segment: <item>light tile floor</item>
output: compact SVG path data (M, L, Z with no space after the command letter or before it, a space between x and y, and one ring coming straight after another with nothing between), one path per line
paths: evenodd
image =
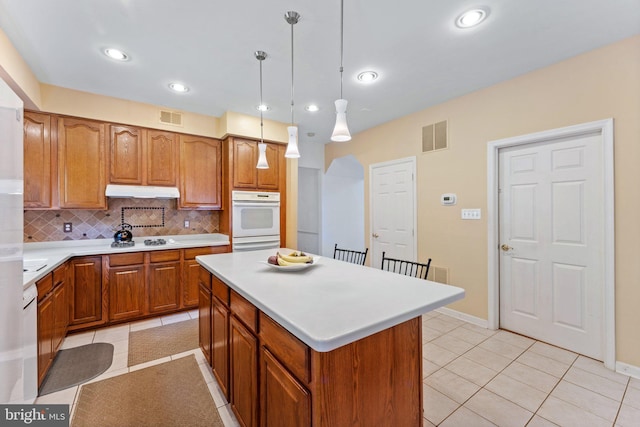
M431 312L423 317L423 354L424 426L463 427L499 426L503 427L592 426L609 426L624 427L640 425L640 380L610 371L599 362L556 347L505 331L490 331L437 312ZM128 332L196 318L197 310L69 336L64 340L63 349L95 342L111 342L114 346L114 360L111 368L91 382L130 372L191 354L195 354L206 382L226 427L238 427L237 420L220 390L204 358L199 349L127 368ZM80 385L73 388L38 398L37 403L68 403L74 411Z

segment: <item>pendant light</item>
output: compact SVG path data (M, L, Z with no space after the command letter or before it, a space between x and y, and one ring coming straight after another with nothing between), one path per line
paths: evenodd
M336 123L331 138L332 141L339 142L345 142L351 140L351 136L347 124L346 118L347 100L343 98L343 46L344 36L343 32L344 24L344 0L341 0L341 34L340 57L341 55L340 64L340 99L335 101L336 113Z
M291 26L291 126L287 127L289 138L287 148L285 154L285 158L299 158L300 154L298 148L298 128L294 124L294 39L293 26L299 21L300 15L294 11L289 11L284 15L285 19Z
M260 135L261 137L260 142L258 145L259 152L259 156L258 161L256 167L258 169L268 169L269 167L266 156L266 145L263 139L263 108L260 108ZM264 51L256 51L254 54L256 58L260 61L260 106L264 105L263 104L262 92L262 61L266 59L267 55Z

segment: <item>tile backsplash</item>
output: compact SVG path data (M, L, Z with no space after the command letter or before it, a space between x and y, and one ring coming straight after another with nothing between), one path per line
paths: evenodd
M108 210L52 210L42 211L28 210L24 211L24 242L34 242L89 239L112 238L114 233L123 221L133 226L132 232L134 237L139 236L152 236L214 233L219 231L219 211L177 210L176 205L176 200L164 200L134 199L108 199ZM72 232L63 231L63 223L72 223ZM189 228L184 228L185 219L189 221Z

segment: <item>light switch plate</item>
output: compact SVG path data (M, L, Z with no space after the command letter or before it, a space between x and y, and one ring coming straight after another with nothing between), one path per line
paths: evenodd
M480 220L481 218L481 209L462 209L461 212L461 219L466 220Z

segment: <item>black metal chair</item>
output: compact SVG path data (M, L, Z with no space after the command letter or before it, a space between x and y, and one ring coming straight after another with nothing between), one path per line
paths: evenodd
M426 280L431 262L431 258L428 259L427 264L385 257L385 251L382 254L382 270L393 272Z
M341 249L337 247L337 244L335 244L333 258L339 260L361 265L365 265L366 258L368 251L367 247L364 252L347 249Z

